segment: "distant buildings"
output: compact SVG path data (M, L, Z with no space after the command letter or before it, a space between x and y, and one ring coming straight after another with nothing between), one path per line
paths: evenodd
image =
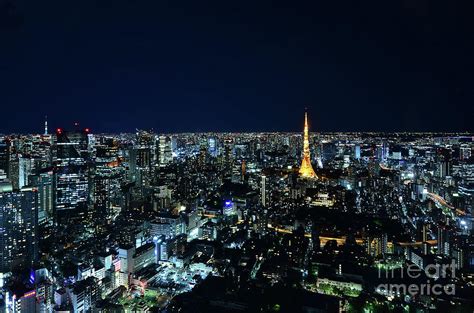
M309 137L308 118L306 114L303 136L298 133L208 133L159 134L149 130L138 130L132 134L92 134L88 128L57 129L54 133L0 136L0 312L80 312L157 311L178 312L246 310L251 311L310 312L413 310L421 308L468 307L474 272L474 255L472 251L474 176L472 135L442 134L320 133L317 139ZM455 273L451 274L464 293L438 298L376 288L388 274L397 275L403 271L450 264ZM413 283L403 277L393 277L399 283ZM311 163L317 159L317 176ZM435 283L444 281L439 273Z

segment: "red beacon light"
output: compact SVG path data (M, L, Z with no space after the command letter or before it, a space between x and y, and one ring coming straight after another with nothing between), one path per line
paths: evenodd
M89 134L90 130L89 128L85 128L84 130L87 134L88 132Z
M57 128L56 131L59 135L60 134L62 133L62 129L61 128Z

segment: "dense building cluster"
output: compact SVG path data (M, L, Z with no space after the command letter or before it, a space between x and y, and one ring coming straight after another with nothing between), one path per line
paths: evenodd
M425 312L432 310L453 310L472 312L474 295L474 251L473 228L474 162L472 134L398 133L309 133L307 123L304 133L207 133L159 134L139 129L133 134L97 134L77 124L48 134L47 127L42 135L0 135L0 298L2 312L116 312L120 311L207 312Z

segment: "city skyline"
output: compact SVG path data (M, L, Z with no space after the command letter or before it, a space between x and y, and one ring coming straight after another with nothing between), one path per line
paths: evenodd
M206 133L162 134L147 130L117 134L100 134L79 123L70 128L48 129L49 121L45 120L42 134L0 136L0 284L0 308L19 313L64 311L77 312L140 311L203 313L210 312L229 313L229 308L236 308L235 313L274 312L303 312L307 309L329 313L398 312L402 310L431 307L448 312L472 312L474 289L470 283L474 267L473 233L474 157L473 135L451 134L322 133L311 137L312 117L304 111L302 130L292 133Z
M65 123L61 123L56 127L49 122L46 117L43 121L42 131L20 132L0 132L0 134L7 135L13 135L17 134L20 135L39 134L37 135L46 134L46 129L50 135L59 129L63 130L83 129L87 128L91 132L99 134L112 134L116 133L131 134L141 130L145 130L155 132L159 134L186 134L231 133L303 133L302 131L294 130L234 130L234 131L218 130L181 131L175 132L158 131L152 127L150 128L136 127L132 130L124 131L107 131L97 132L88 125L82 125L79 121L75 120L71 121L69 124ZM357 133L376 134L422 134L461 134L470 136L474 134L474 131L436 131L432 130L422 131L421 130L417 131L406 130L398 131L378 131L374 130L352 131L324 131L311 129L307 131L310 134L333 134L342 133L353 134ZM306 106L303 112L308 112ZM302 123L303 129L304 127L304 123Z
M259 0L254 1L89 0L0 0L0 313L101 313L126 312L187 313L474 313L474 22L471 5L465 1L394 0L304 1Z

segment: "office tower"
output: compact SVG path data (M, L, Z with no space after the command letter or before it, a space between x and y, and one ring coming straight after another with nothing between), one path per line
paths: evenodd
M383 233L375 237L368 236L367 235L365 244L366 246L366 253L372 256L377 257L383 257L388 251L388 239L387 234Z
M172 156L171 141L169 137L165 136L159 136L158 140L159 144L158 143L159 151L158 153L159 157L159 163L160 167L163 167L167 165L172 162L173 158Z
M422 240L423 242L427 242L429 240L429 236L430 232L429 224L425 223L423 223L422 228Z
M260 195L261 205L264 207L268 206L267 205L267 191L266 193L267 185L267 178L265 175L261 175L261 180Z
M128 164L127 177L128 181L134 182L138 179L139 173L138 175L137 160L137 156L136 149L132 147L128 147L126 151L126 160Z
M50 168L41 170L37 175L31 176L31 183L33 187L35 187L38 193L38 224L43 224L51 222L53 217L54 205L55 202L54 199L55 194L53 189L54 185L54 171Z
M205 170L207 162L208 157L207 152L208 154L206 147L203 145L201 145L199 152L197 168L201 171Z
M217 139L215 138L209 138L208 141L208 150L209 154L213 157L217 157L218 152L218 148Z
M417 230L417 234L416 239L418 241L425 242L429 240L430 230L430 224L427 222L423 220L419 220L416 225Z
M324 160L328 160L332 159L336 156L337 152L337 148L335 144L331 142L327 143L322 143L321 146L321 151L322 157Z
M242 167L244 163L240 164L235 163L232 168L232 172L231 181L234 183L241 183L243 182Z
M377 145L376 151L377 155L377 158L379 162L385 162L389 156L390 151L389 146L386 141L383 141L381 145Z
M355 147L355 152L354 150L355 155L356 156L354 156L356 160L359 160L361 157L361 148L359 144L356 144Z
M112 138L102 137L98 139L98 143L96 146L96 154L93 180L93 210L89 217L95 226L96 230L100 232L104 226L110 223L113 213L112 207L116 201L115 195L120 192L121 172L120 164L121 162L118 156L118 147Z
M439 224L438 227L438 235L437 240L438 254L442 255L449 256L451 251L450 246L450 229L448 225L444 224Z
M10 144L6 139L4 139L0 141L0 170L4 170L3 171L8 177L10 154L11 149Z
M136 134L136 143L133 148L133 151L130 151L131 176L133 181L134 181L139 189L135 190L141 195L143 195L144 188L149 187L152 179L152 162L153 164L156 157L155 137L153 133L148 131L139 130Z
M132 273L133 273L133 255L135 252L135 246L133 245L123 245L119 247L118 252L118 257L120 260L120 270L121 274L125 277L127 277L125 280L128 285L128 276Z
M232 171L233 162L234 162L233 152L233 148L234 144L233 139L227 137L224 141L224 146L223 165L224 175L227 176L231 175Z
M17 190L18 189L20 188L19 183L20 185L20 165L19 156L17 153L13 153L9 156L8 169L8 173L7 177L8 177L12 185L13 189Z
M171 149L172 155L177 155L178 153L178 138L176 136L172 136L171 139Z
M29 180L29 176L32 175L35 169L35 165L34 160L33 158L27 157L19 156L18 161L18 188L21 188L30 184Z
M443 160L438 163L438 174L440 178L446 178L446 176L450 176L451 174L451 170L452 164L450 160Z
M382 145L382 152L381 157L382 161L386 161L387 157L388 158L390 151L389 146L385 140Z
M304 132L303 143L303 154L301 166L299 170L299 173L301 177L306 178L317 178L317 176L313 169L313 168L311 164L310 152L309 139L309 128L308 123L307 112L305 112Z
M421 238L423 242L424 242L429 240L430 232L430 225L425 223L424 222L422 231L421 235L422 233L422 238Z
M56 134L56 142L54 146L55 184L55 195L56 207L55 218L57 224L62 224L71 218L83 219L87 208L87 203L89 195L89 170L88 166L89 156L89 130L87 129L72 131L68 132L61 129L57 129Z
M472 155L472 150L470 145L466 144L462 144L460 148L460 159L463 160L468 160Z
M155 151L153 143L154 135L150 132L141 130L137 132L136 141L137 139L136 152L136 162L137 166L141 169L149 170L151 166L154 157Z
M453 241L452 248L451 256L454 260L456 264L456 269L462 269L470 267L473 262L468 259L472 258L471 254L472 248L471 250L472 242L468 236L463 236L459 237L455 237Z
M35 261L37 257L37 221L38 217L37 206L37 193L35 189L29 188L24 188L18 191L12 190L11 184L7 181L1 181L0 186L0 228L2 231L0 233L0 273L10 272L13 268L26 268L32 265Z
M169 208L170 203L172 196L172 190L167 187L169 186L163 185L158 185L160 186L155 186L154 191L153 198L153 202L154 210L157 211L160 209Z
M239 143L234 145L234 154L236 159L241 159L247 156L248 146L247 144L243 144ZM276 146L275 147L276 149Z
M386 233L384 233L382 234L376 238L377 244L377 246L376 255L386 256L385 255L388 251L388 238Z
M48 127L47 116L45 116L44 130L44 134L45 136L48 135Z

